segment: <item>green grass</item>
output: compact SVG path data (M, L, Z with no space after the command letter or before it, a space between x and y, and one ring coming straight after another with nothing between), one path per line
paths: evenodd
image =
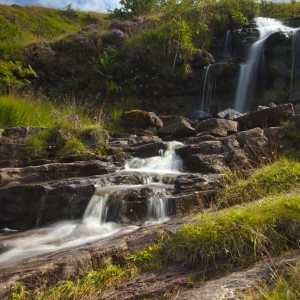
M48 154L46 149L49 145L57 147L57 156L64 156L70 154L78 154L86 152L88 150L100 153L107 151L108 147L101 123L92 124L91 119L82 107L67 105L55 107L49 102L45 101L29 102L25 100L2 96L0 99L0 128L6 128L20 126L34 126L47 128L47 130L28 136L26 140L26 146L22 152L18 154L14 153L15 156L23 157L23 156L35 158L47 158ZM84 143L88 132L93 138L95 145L95 149L87 149Z
M51 112L55 108L49 103L43 102L39 102L31 103L25 100L2 96L0 99L0 127L5 128L17 126L31 126L50 127L54 125L54 121L51 117Z
M38 288L33 291L27 291L25 286L21 283L15 284L12 288L12 293L10 299L27 299L34 300L32 299L49 300L63 300L76 299L80 300L87 299L91 299L91 295L95 296L105 289L110 287L124 279L131 277L137 273L137 268L131 267L123 268L119 266L109 266L99 270L92 270L83 276L74 281L68 280L63 281L58 284L47 289Z
M272 164L267 164L256 170L251 170L250 177L242 178L235 174L231 173L227 173L220 181L220 185L221 189L216 200L217 204L223 207L230 206L237 204L249 202L270 195L274 195L298 189L300 188L300 165L298 161L293 159L281 158Z
M214 213L209 213L198 216L195 220L196 224L187 224L182 227L171 240L166 249L169 259L179 263L188 263L192 265L199 263L204 263L221 260L225 263L251 263L267 256L278 254L282 252L299 246L300 197L296 195L283 195L285 196L268 197L255 203L250 204L227 209Z

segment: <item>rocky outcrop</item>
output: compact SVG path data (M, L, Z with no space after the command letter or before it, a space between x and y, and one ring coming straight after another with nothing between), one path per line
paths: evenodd
M1 131L0 140L0 160L6 159L10 159L11 158L19 152L25 147L25 140L28 135L37 133L37 132L45 130L47 128L40 127L36 127L23 126L19 127L12 127Z
M39 166L34 166L22 168L4 168L0 169L0 182L1 186L11 183L21 183L40 182L58 179L63 178L78 177L105 174L111 173L116 171L116 167L110 163L98 161L86 161L88 162L80 161L82 162L66 163L57 163L47 164Z
M257 127L264 128L273 127L277 127L281 126L290 118L295 114L292 104L285 104L265 109L260 111L256 111L234 119L239 123L240 130L248 130Z
M179 116L165 116L160 119L163 125L158 131L178 123L187 126L178 137L184 144L176 142L176 153L183 161L185 170L194 173L164 172L141 172L138 168L152 156L156 156L159 168L161 156L167 150L167 143L157 136L142 136L131 133L109 133L108 140L110 147L109 155L101 156L89 153L80 155L71 155L55 160L3 160L0 165L1 184L0 195L0 228L8 228L18 230L34 229L34 234L41 235L51 230L46 227L60 221L73 220L72 226L85 226L83 215L92 198L98 204L105 198L105 212L103 222L115 222L127 229L121 229L109 240L103 240L82 246L76 246L72 249L58 250L50 255L43 253L35 259L24 258L21 263L10 262L9 266L0 263L0 296L5 295L10 284L19 279L29 284L52 284L62 279L72 278L93 267L102 267L109 263L124 264L124 257L136 250L144 248L146 243L155 242L159 233L158 227L148 233L148 228L134 235L132 231L144 226L144 222L152 218L157 221L157 207L164 212L165 217L186 217L188 213L211 209L217 189L217 182L227 170L243 171L256 166L279 150L281 144L283 127L271 127L246 129L252 124L244 115L235 121L222 119L210 119L200 122L191 122L187 119ZM263 117L269 122L262 122L268 126L274 124L273 115L284 120L293 114L293 108L290 104L280 107L268 108L252 114L259 125ZM0 252L6 252L15 238L24 237L27 233L18 232L15 236L0 236ZM181 278L185 278L184 271L169 270L167 274L174 274L174 280L170 281L170 287ZM130 171L125 165L125 159L133 158L138 161L130 165ZM116 296L116 291L112 290L105 294L108 298ZM60 245L60 241L56 237L49 245ZM167 136L175 136L179 132L170 130ZM171 222L163 225L172 230L181 226L168 227ZM195 136L188 136L192 132L200 132ZM75 234L86 234L85 230L79 231ZM167 286L162 283L161 291ZM237 131L243 124L242 131ZM150 276L149 282L154 279ZM126 290L131 290L127 285Z
M228 170L246 170L251 166L258 166L262 161L262 157L271 157L271 153L278 150L281 144L282 139L282 135L276 135L282 130L278 129L270 129L265 131L259 128L254 128L254 129L234 134L227 137L224 137L213 140L202 141L196 144L190 144L176 150L176 153L182 158L187 169L192 172L209 173L223 173Z

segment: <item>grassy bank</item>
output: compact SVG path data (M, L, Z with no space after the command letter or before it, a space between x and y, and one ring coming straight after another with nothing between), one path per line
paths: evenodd
M100 154L106 152L108 145L103 131L104 125L99 122L93 124L91 119L83 107L78 106L66 105L55 106L50 102L44 101L29 102L25 100L4 96L0 98L0 128L6 128L20 126L36 126L46 128L41 131L26 138L26 146L22 152L18 153L12 153L12 157L48 158L50 154L47 150L51 146L56 148L55 153L51 153L51 158L57 156L59 157L70 154L80 154L89 151ZM87 147L84 142L93 139L93 147ZM115 126L118 126L118 121L115 121Z
M67 5L63 10L53 9L40 6L30 6L8 5L0 4L0 25L2 29L0 35L0 55L3 59L21 47L36 42L49 42L63 37L68 34L75 33L88 24L98 24L106 30L109 22L107 19L107 14L103 14L94 12L81 12L73 10L71 5Z

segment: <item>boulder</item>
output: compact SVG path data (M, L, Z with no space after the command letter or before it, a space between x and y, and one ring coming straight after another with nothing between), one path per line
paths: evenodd
M270 127L279 127L283 125L288 119L295 115L293 106L290 102L289 104L280 105L275 107L271 107L260 111L256 111L243 116L239 117L235 119L239 124L239 130L243 131L258 127L262 128L262 129Z
M221 154L210 154L206 155L198 154L194 154L184 160L185 165L189 171L193 172L197 172L215 174L223 174L227 171L232 170L237 170L241 172L248 169L251 165L248 160L247 156L245 154L242 150L236 150L232 151L224 152Z
M238 124L236 121L230 120L212 118L207 120L206 120L199 123L195 128L196 132L199 133L206 131L211 135L218 137L226 136L229 134L236 133L238 130Z
M289 40L291 39L289 34L287 32L283 32L279 31L268 36L268 37L265 42L265 46L268 50L268 48L273 48L279 45L280 46L287 44L285 45L290 45L291 41Z
M158 136L163 137L169 136L171 135L175 138L181 138L185 137L194 136L196 133L194 128L192 128L189 122L183 119L178 122L169 124L159 129L158 134Z
M121 125L125 128L128 133L139 135L153 136L156 131L160 128L163 127L163 123L159 117L154 113L140 110L131 110L133 111L124 112L121 119Z
M231 108L224 110L217 113L217 117L223 119L227 119L232 120L236 118L244 115L244 114L233 109L229 109Z
M249 167L257 166L262 163L264 159L271 157L280 147L282 139L282 129L278 128L270 128L264 130L260 128L254 128L250 130L241 132L225 137L215 138L215 140L203 141L196 144L185 145L185 146L176 150L176 152L182 159L186 168L191 172L210 173L220 174L225 172L228 170L234 170L241 171L249 169Z

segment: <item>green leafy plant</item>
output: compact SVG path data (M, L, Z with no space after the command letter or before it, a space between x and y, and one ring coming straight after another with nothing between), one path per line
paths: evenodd
M106 86L106 93L109 94L113 91L118 89L118 85L114 82L113 77L113 73L117 65L116 58L118 54L118 51L112 48L108 51L104 51L99 57L100 65L100 70L95 70L99 73L104 77Z
M14 88L21 88L31 83L30 79L35 78L38 76L29 64L28 68L23 68L21 62L17 61L15 63L11 61L7 62L3 62L0 62L0 89L4 90L5 91L7 90L9 95L11 95Z

